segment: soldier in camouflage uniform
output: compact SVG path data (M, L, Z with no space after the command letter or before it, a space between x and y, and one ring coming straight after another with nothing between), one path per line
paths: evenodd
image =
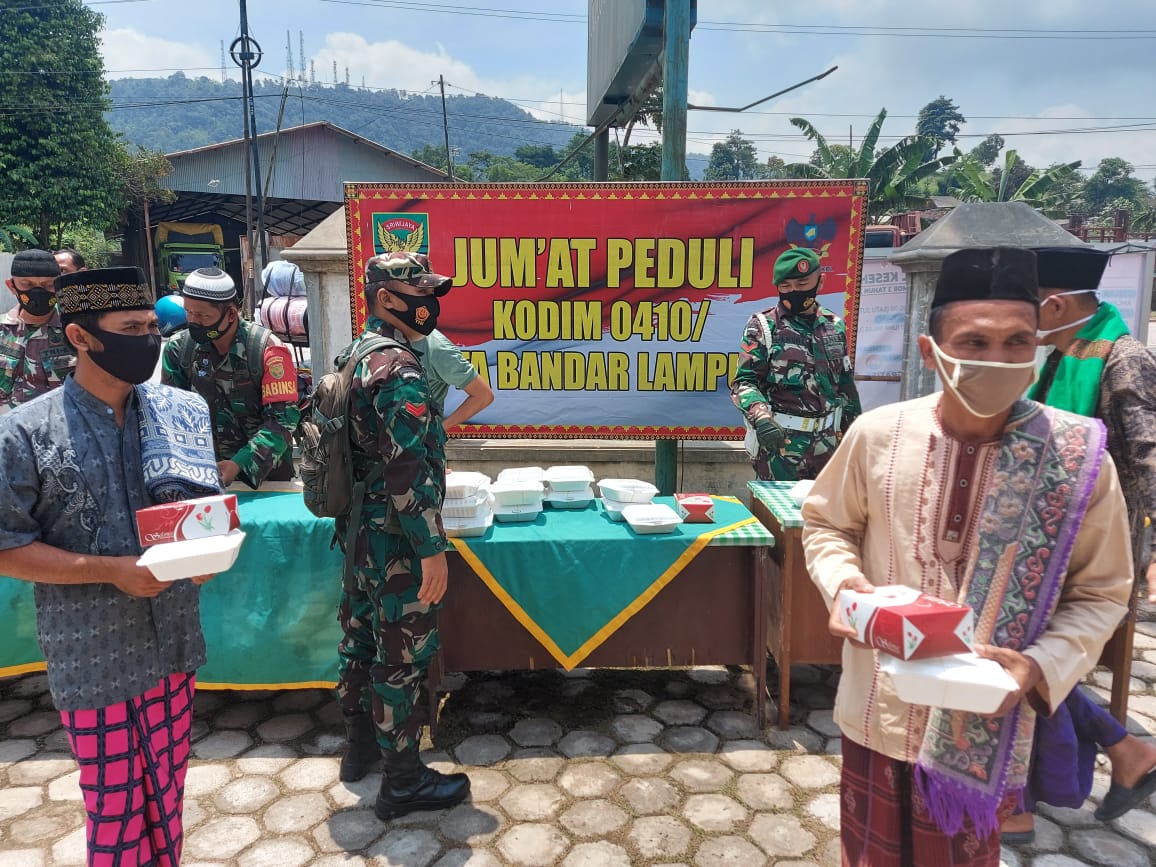
M188 329L167 343L162 360L162 383L200 393L207 401L213 416L215 448L223 486L239 479L254 489L266 480L283 481L293 477L292 436L300 421L296 369L289 351L271 331L241 318L234 284L228 274L214 267L194 270L186 280L183 293Z
M5 283L17 298L18 306L0 315L0 413L26 402L59 386L76 365L75 353L65 338L56 304L53 280L61 272L52 254L42 250L26 250L16 254L12 261L11 276Z
M384 471L367 489L352 556L356 560L355 586L343 588L339 614L344 636L339 648L340 673L337 693L346 721L349 745L339 768L342 781L361 779L384 755L385 771L374 810L382 821L414 811L445 808L461 802L469 793L469 779L463 774L443 775L423 765L418 751L424 717L422 695L429 665L439 646L435 613L447 587L446 537L440 512L445 490L445 434L421 365L406 339L406 333L430 334L436 324L440 297L449 291L451 279L431 273L425 255L392 253L373 257L367 264L365 293L369 317L363 339L376 332L400 343L372 353L357 366L351 387L350 430L355 478L363 478L373 465L384 463ZM337 521L338 539L345 539L347 517Z
M844 431L862 411L852 372L843 320L816 302L821 278L819 257L809 248L794 247L776 259L773 278L781 297L777 307L753 316L747 324L741 346L741 360L731 385L732 400L743 415L748 427L748 449L758 479L786 481L815 478L835 450Z

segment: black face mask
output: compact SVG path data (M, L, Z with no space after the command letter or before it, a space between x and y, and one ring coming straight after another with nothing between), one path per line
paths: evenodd
M817 311L818 307L816 300L819 287L817 282L811 289L780 293L780 299L787 310L794 315L812 315Z
M436 296L415 296L394 292L393 297L400 299L407 307L403 310L389 309L389 313L406 325L421 334L427 336L435 329L440 311L440 304Z
M227 330L229 326L221 327L228 314L226 309L221 315L215 323L209 326L205 326L189 322L187 326L191 339L198 344L207 345L218 338Z
M25 290L17 290L17 299L20 307L31 316L40 317L49 315L55 307L56 303L55 292L39 287L33 287Z
M152 376L161 353L162 343L160 335L156 333L127 335L96 328L92 333L99 338L105 348L101 352L89 351L90 358L101 368L116 379L135 385L145 382Z

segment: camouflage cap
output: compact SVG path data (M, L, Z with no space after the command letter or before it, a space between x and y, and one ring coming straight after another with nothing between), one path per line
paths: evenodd
M779 256L775 263L773 271L773 282L776 286L788 279L799 279L820 271L820 258L811 248L801 247L793 247Z
M400 281L419 288L433 288L435 296L443 296L450 291L452 279L432 272L428 257L424 254L401 251L395 251L371 257L366 264L365 283L370 284L388 281Z

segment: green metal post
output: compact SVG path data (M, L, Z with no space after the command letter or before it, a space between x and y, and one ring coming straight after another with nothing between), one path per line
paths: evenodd
M686 145L689 51L691 0L665 0L665 34L663 58L663 139L661 177L663 181L684 181ZM655 444L655 483L662 495L674 494L677 483L678 441L673 439L658 439Z

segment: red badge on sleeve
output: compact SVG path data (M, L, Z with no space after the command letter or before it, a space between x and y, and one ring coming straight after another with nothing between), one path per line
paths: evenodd
M262 379L262 403L266 405L280 403L294 403L298 401L297 381L296 370L288 347L281 345L273 345L266 348L264 355L264 375Z
M424 415L426 411L426 402L416 403L405 401L405 410L415 417L420 417Z

